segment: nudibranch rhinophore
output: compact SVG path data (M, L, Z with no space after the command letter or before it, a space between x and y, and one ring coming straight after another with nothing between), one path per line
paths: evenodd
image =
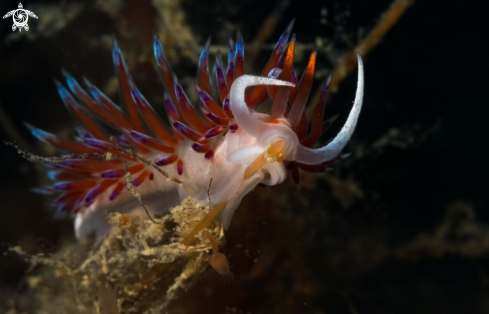
M323 86L310 129L303 112L311 91L317 52L312 52L303 75L299 82L293 67L295 34L291 35L292 21L277 43L268 62L260 76L244 75L244 40L238 31L235 45L230 39L227 69L217 52L213 71L209 71L209 39L200 56L196 88L200 99L198 109L191 104L166 58L159 37L154 35L154 53L158 69L166 89L164 103L170 126L166 125L136 87L115 41L112 54L125 112L117 106L96 87L85 79L88 93L64 70L68 88L57 82L57 88L62 100L80 124L76 140L66 140L31 126L32 133L39 139L76 156L48 166L55 169L48 173L55 184L39 189L47 193L58 192L62 193L54 202L60 212L72 211L75 215L75 232L78 239L94 231L100 239L111 231L106 216L109 212L134 213L143 211L137 199L129 192L126 182L128 172L148 211L153 214L163 214L189 196L201 204L208 203L207 187L212 178L212 185L209 192L214 206L207 220L213 220L218 214L225 228L229 227L233 214L244 196L260 183L271 186L284 182L289 172L298 184L298 169L315 172L325 171L326 166L339 161L346 156L340 154L354 131L362 104L364 84L363 63L358 53L358 83L354 105L344 126L334 139L321 148L312 148L332 121L322 121L329 83ZM134 156L102 159L92 155L109 153L116 157L121 152L115 149L110 134L116 132L119 147L130 150L150 163L143 163ZM255 108L269 98L272 102L271 114L256 113ZM176 183L157 172L157 168L178 179ZM194 234L203 229L197 227Z

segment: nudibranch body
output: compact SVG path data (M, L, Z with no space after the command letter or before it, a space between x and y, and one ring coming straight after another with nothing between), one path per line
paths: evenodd
M99 238L111 231L105 215L110 212L135 213L142 210L138 200L129 192L127 182L128 174L150 213L162 214L188 196L200 203L206 203L208 198L207 188L212 178L212 185L209 192L214 206L210 220L219 215L225 228L229 226L233 214L244 196L260 183L271 186L283 182L289 172L297 183L299 169L316 172L325 171L325 167L342 159L341 152L353 133L362 104L363 92L363 64L359 55L358 83L355 102L345 125L334 139L321 148L311 149L332 121L323 121L323 114L329 83L323 87L310 129L303 112L311 90L317 52L312 52L302 78L298 80L293 67L295 35L291 35L292 22L280 38L261 76L244 75L244 52L243 39L238 31L236 44L230 41L227 69L223 67L221 56L217 54L213 71L209 72L209 40L200 56L196 88L200 99L197 111L191 104L166 58L159 37L154 36L154 52L158 68L166 90L164 103L170 126L166 125L137 89L128 71L119 48L115 42L112 53L120 88L121 97L126 109L125 113L98 89L85 79L88 91L84 91L75 79L64 71L68 88L57 82L59 93L64 103L80 123L79 134L74 141L66 140L30 126L34 136L66 152L80 155L49 166L56 168L48 174L56 182L42 191L63 193L54 201L60 212L75 212L75 234L80 239L94 230ZM131 150L135 155L116 158L120 151L115 149L109 130L116 131L118 147ZM255 108L269 97L273 103L270 115L256 112ZM114 157L103 160L92 155L108 153ZM176 180L171 180L155 171L158 167ZM142 163L136 155L150 163Z

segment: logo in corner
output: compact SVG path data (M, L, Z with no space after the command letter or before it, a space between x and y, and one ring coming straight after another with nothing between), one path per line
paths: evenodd
M29 27L27 23L28 19L29 15L30 16L37 19L39 17L36 15L31 11L23 9L23 7L22 3L19 3L18 8L9 12L3 16L3 19L12 16L13 20L12 31L14 31L18 28L19 32L24 28L27 32L29 29Z

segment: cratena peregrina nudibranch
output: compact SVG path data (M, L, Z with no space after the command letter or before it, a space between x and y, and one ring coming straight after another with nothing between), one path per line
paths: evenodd
M229 226L234 212L244 196L260 183L271 186L284 182L289 172L298 184L298 170L318 172L324 171L326 166L340 160L345 156L340 154L354 131L362 104L364 84L363 63L358 53L358 79L356 95L353 107L344 126L334 139L321 148L310 148L316 143L331 121L323 121L323 112L330 83L323 86L310 128L304 114L304 109L311 91L315 68L316 52L312 52L302 78L298 81L293 66L295 34L291 35L291 22L276 45L261 76L244 75L244 40L238 31L236 44L230 41L227 68L224 68L220 55L216 53L213 71L209 71L209 40L200 56L196 87L200 99L198 107L192 105L167 60L158 36L154 35L154 53L157 65L166 90L164 103L170 126L166 125L137 89L128 71L120 50L115 41L112 53L125 112L117 106L96 87L86 80L87 93L74 78L64 71L68 88L56 83L60 95L65 105L75 116L80 124L76 140L67 140L33 127L29 126L36 137L70 154L85 154L83 158L69 158L49 166L55 169L48 173L54 184L39 190L47 192L61 192L60 196L54 201L60 212L72 211L76 215L75 232L78 239L94 231L99 238L109 233L111 228L105 216L110 212L135 213L143 210L136 197L129 192L126 181L128 172L150 214L163 214L189 196L201 204L207 203L207 188L212 178L210 193L214 206L208 215L183 242L188 245L196 234L219 215L225 229ZM115 149L109 131L117 136L118 147L135 152L131 157L102 159L92 155L109 153L116 157L122 152ZM270 115L256 112L255 108L269 97L273 103ZM157 172L158 168L177 180L173 181ZM143 163L136 155L149 162Z

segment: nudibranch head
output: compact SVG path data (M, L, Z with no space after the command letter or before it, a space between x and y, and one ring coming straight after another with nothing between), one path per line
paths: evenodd
M317 53L312 52L302 78L298 80L293 64L295 43L295 33L291 37L292 22L280 38L261 76L244 75L244 40L239 31L234 45L231 40L226 69L220 55L216 53L214 71L209 71L209 39L200 55L196 88L199 98L198 106L193 106L169 64L158 36L154 36L154 53L159 72L166 90L163 106L171 126L166 125L136 87L115 40L112 54L125 111L118 106L85 78L86 92L71 75L64 71L68 88L57 82L56 86L63 102L79 122L79 133L74 141L60 138L31 126L32 133L40 139L72 155L59 163L47 165L55 169L48 174L55 183L39 190L50 193L59 191L61 195L54 201L60 212L72 211L76 214L75 231L79 238L95 230L99 238L111 231L105 217L108 212L134 213L141 210L138 200L127 190L136 189L150 213L163 213L189 195L200 203L207 203L207 185L213 180L210 193L215 209L206 221L211 220L219 215L226 229L229 225L233 214L243 197L258 184L274 185L284 182L289 172L298 184L298 169L315 172L325 171L326 166L342 159L341 152L352 135L361 109L363 94L363 64L359 55L358 85L355 102L345 125L331 142L320 148L311 148L333 121L323 121L324 108L330 81L323 87L309 132L304 112L312 87ZM270 114L259 113L254 109L268 98L273 102ZM185 240L190 244L194 235L205 228L205 221ZM102 153L109 157L101 160ZM128 149L132 154L124 154ZM116 135L116 142L111 135Z

